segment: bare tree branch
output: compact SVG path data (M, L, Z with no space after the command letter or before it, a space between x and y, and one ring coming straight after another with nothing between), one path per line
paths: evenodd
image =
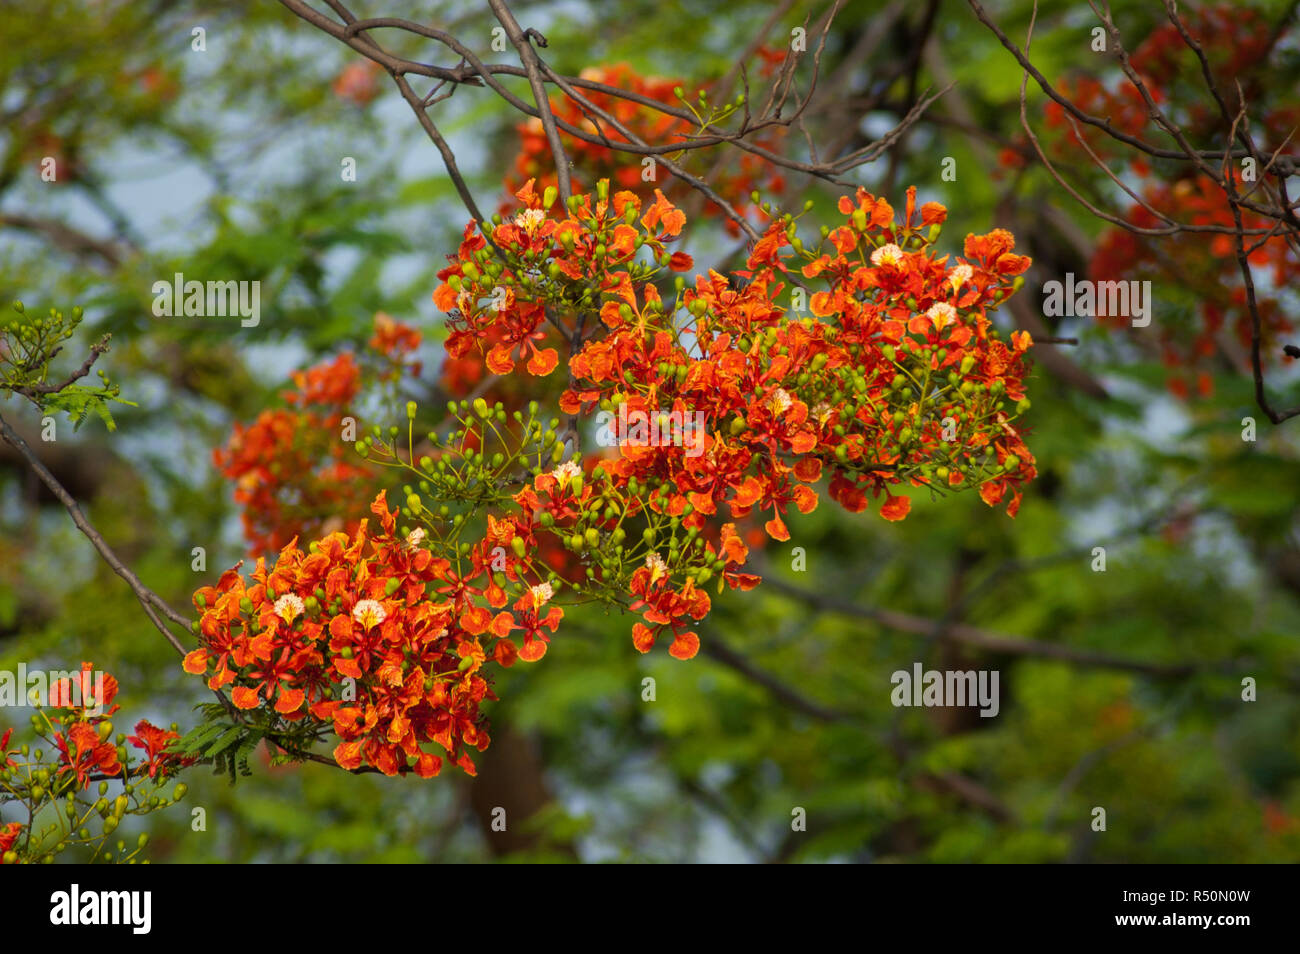
M65 507L77 527L89 540L106 563L126 582L141 604L150 620L179 654L185 655L186 649L158 617L158 613L189 630L191 621L171 608L160 596L143 584L133 571L126 566L87 519L77 503L3 417L0 417L0 437L17 451L41 480Z

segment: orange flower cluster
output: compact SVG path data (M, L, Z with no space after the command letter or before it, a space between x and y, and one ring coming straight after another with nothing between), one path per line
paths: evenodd
M84 662L77 674L50 684L47 705L34 720L39 737L51 746L53 751L21 746L11 748L13 728L0 733L0 803L13 802L26 805L28 820L0 825L0 864L53 860L55 855L74 845L94 845L98 854L104 840L74 831L94 812L105 820L104 838L110 833L124 814L146 814L184 796L184 786L177 786L174 800L156 796L159 787L180 769L197 761L169 750L180 735L140 719L133 735L115 734L111 718L120 708L114 703L119 687L115 677L95 670L91 662ZM65 829L56 840L48 828L32 833L31 826L38 817L49 820L45 808L57 805L55 816ZM104 796L110 778L131 783L111 806ZM145 759L133 762L124 744L143 750ZM88 792L90 785L100 782L99 799ZM146 788L142 781L146 775L158 787ZM53 755L53 764L43 765L46 751Z
M1237 263L1235 239L1227 233L1195 233L1182 236L1179 242L1157 246L1150 238L1114 227L1102 235L1090 264L1090 273L1100 280L1143 278L1168 281L1175 276L1182 285L1199 290L1200 327L1185 327L1165 322L1160 324L1162 362L1169 371L1167 387L1176 397L1187 399L1193 390L1204 398L1213 392L1212 372L1220 360L1222 335L1229 334L1243 355L1250 351L1254 325ZM1256 273L1256 301L1261 320L1262 354L1269 361L1280 350L1274 343L1288 340L1295 327L1278 293L1300 282L1300 262L1280 236L1261 243L1247 259ZM1151 208L1190 225L1235 228L1235 221L1221 185L1202 175L1167 183L1149 179L1144 199ZM1135 204L1125 218L1140 228L1160 228L1167 224L1146 208ZM1269 229L1275 224L1261 215L1243 211L1242 220L1245 229ZM1234 174L1239 192L1248 193L1253 186ZM1248 246L1259 240L1248 238Z
M372 506L382 529L372 536L364 520L352 538L337 532L301 551L294 540L281 551L272 569L260 558L249 582L235 568L195 594L201 646L184 659L186 672L209 675L210 689L230 687L233 704L246 711L260 707L289 722L311 719L339 735L334 757L339 765L352 771L367 764L386 774L438 775L443 758L423 746L434 741L468 774L476 774L469 750L485 750L490 738L478 705L493 696L485 667L489 660L503 666L542 657L548 630L554 631L564 611L546 606L550 588L528 587L510 612L492 612L488 607L503 607L509 598L492 573L493 548L514 536L513 524L496 524L463 567L437 557L421 544L422 530L400 537L382 491ZM515 560L505 576L519 582ZM521 649L509 636L522 629Z
M1191 33L1206 52L1215 80L1225 91L1240 79L1247 102L1257 104L1272 82L1270 76L1262 70L1283 37L1264 13L1236 3L1225 3L1179 12ZM1195 142L1197 133L1217 128L1223 119L1219 107L1206 92L1196 56L1188 47L1176 25L1163 19L1130 54L1130 63L1162 110L1179 109L1179 122ZM1128 79L1112 85L1088 75L1058 84L1061 91L1084 112L1107 117L1115 129L1133 136L1146 136L1156 128L1142 94ZM1263 128L1252 133L1281 141L1288 135L1300 117L1300 107L1290 104L1262 116ZM1050 124L1071 129L1064 108L1053 100L1045 105L1045 114ZM1080 124L1080 130L1095 149L1109 140L1100 130ZM1180 83L1188 84L1191 95L1172 97L1168 94ZM1140 156L1133 161L1137 170L1144 170L1147 159ZM1078 140L1071 135L1071 144L1078 149Z
M813 484L828 474L830 497L851 511L865 510L868 494L886 497L879 512L888 521L905 518L912 501L889 488L906 484L938 493L975 486L989 506L1005 501L1013 517L1020 506L1022 484L1036 476L1034 461L1013 422L1012 405L1024 410L1027 332L1000 341L985 311L1004 302L1029 264L1005 230L967 238L962 258L936 257L931 244L947 211L933 202L918 209L911 189L901 224L889 203L862 190L838 204L845 222L827 233L821 254L803 253L802 279L824 286L806 298L808 313L799 318L785 303L788 248L802 250L792 219L774 221L734 280L712 272L666 303L652 280L663 267L680 272L692 266L690 256L665 248L686 222L660 192L648 208L630 191L576 197L561 217L550 194L538 196L530 181L518 194L523 210L485 236L468 227L455 262L441 273L435 300L450 316L449 350L458 355L496 335L486 364L499 375L514 370L515 348L531 374L548 375L559 363L554 348L539 348L544 321L571 322L586 308L598 311L602 326L569 361L571 384L559 401L565 414L589 416L597 408L704 420L699 447L620 441L617 457L592 470L602 496L588 479L569 483L547 474L515 497L529 523L543 520L574 552L622 545L612 528L629 515L662 515L687 535L664 556L651 548L629 551L613 566L606 557L590 578L625 588L644 615L633 640L643 652L668 631L676 657L694 656L699 641L683 621L704 616L710 605L698 586L720 571L726 584L748 588L758 581L736 570L747 554L732 521L760 512L772 539L790 538L783 518L792 506L805 514L818 505Z
M526 368L531 375L546 376L558 366L559 357L555 347L545 347L547 308L570 315L591 304L629 278L626 272L609 271L631 264L643 247L653 252L675 271L685 271L694 263L686 253L667 253L664 242L678 235L686 218L656 191L657 201L640 221L640 230L633 226L641 203L632 193L619 193L618 208L611 217L609 203L602 201L594 211L589 198L574 202L570 214L564 219L549 217L545 209L555 203L554 187L539 196L530 180L516 195L524 207L512 220L495 225L490 244L473 222L468 224L453 264L437 274L442 283L434 293L434 303L449 315L446 348L451 358L460 358L476 346L486 351L486 367L498 376L512 372L516 359L527 359ZM508 271L494 258L494 249L508 249L524 268Z
M319 531L338 514L351 512L366 496L371 474L349 453L349 446L340 437L343 419L360 388L360 369L351 354L345 353L334 360L294 375L297 390L283 393L289 407L264 410L248 428L236 423L226 447L214 450L214 462L221 472L235 483L235 500L243 508L242 521L251 552L274 552L301 531Z
M335 759L344 768L431 776L442 768L430 740L471 773L470 751L489 744L480 702L493 698L488 666L540 660L565 613L552 600L562 585L580 599L634 612L633 645L646 653L662 638L675 658L690 659L701 645L693 626L712 608L705 584L748 590L761 581L743 570L750 551L738 525L757 518L772 539L788 540L787 515L814 510L823 478L831 498L855 513L876 497L885 520L903 520L912 504L903 487L925 488L933 497L968 488L1014 516L1035 466L1016 423L1026 408L1027 333L1002 341L987 314L1013 293L1029 263L1004 230L966 238L962 256L937 255L935 245L947 210L909 194L900 218L888 202L861 189L839 200L839 222L823 229L819 248L805 248L792 215L772 219L741 272L683 277L693 259L670 247L686 225L686 215L657 190L650 202L605 181L559 205L555 189L523 185L514 215L468 227L433 296L447 317L451 361L481 356L485 369L528 393L560 367L560 346L570 353L558 404L583 432L619 416L698 422L691 439L639 440L621 432L601 457L566 449L552 422L483 399L447 409L462 427L415 444L413 404L404 441L367 438L357 446L363 456L417 475L404 491L414 529L399 529L382 492L372 507L382 532L332 533L302 552L292 540L272 568L262 559L248 582L234 569L196 595L201 645L184 663L241 708L338 735ZM355 381L301 380L302 402L352 399ZM677 281L674 299L659 291L666 276Z
M1201 317L1199 328L1161 321L1162 359L1169 370L1168 387L1176 396L1187 397L1193 389L1204 397L1212 392L1212 372L1224 354L1223 332L1235 338L1234 352L1250 349L1252 321L1235 256L1235 241L1229 233L1185 233L1172 243L1114 226L1103 233L1090 264L1090 275L1097 281L1147 279L1174 283L1195 293ZM1204 48L1213 77L1224 92L1240 89L1252 108L1251 134L1265 157L1287 141L1300 121L1300 106L1276 94L1288 85L1279 79L1278 53L1293 41L1263 13L1238 4L1220 4L1183 12L1189 31ZM1222 133L1220 108L1205 89L1200 65L1175 25L1164 21L1132 51L1131 63L1154 99L1195 143ZM1123 215L1134 226L1150 229L1167 226L1166 218L1196 226L1236 227L1224 188L1188 163L1154 166L1146 154L1130 150L1128 163L1145 205L1134 202ZM1057 83L1059 90L1086 113L1104 117L1120 132L1157 143L1164 134L1151 118L1143 94L1127 79L1112 85L1092 76ZM1248 261L1263 274L1255 279L1266 356L1277 355L1274 344L1294 329L1279 295L1300 280L1300 263L1280 234L1260 244ZM1080 135L1098 156L1113 163L1119 144L1094 127L1071 123L1066 111L1054 101L1045 105L1046 122L1063 133L1053 145L1059 159L1074 159L1081 154ZM1265 173L1256 168L1254 181L1243 180L1240 164L1232 172L1240 194L1251 194ZM1270 229L1274 222L1246 210L1242 224L1248 229Z
M333 529L353 530L357 521L346 522L346 516L361 510L373 495L374 471L351 453L351 444L343 439L342 424L362 386L362 368L349 352L292 376L295 389L282 393L288 407L264 410L247 428L237 422L225 447L213 450L216 467L235 484L234 498L241 507L244 532L252 553L276 552L295 536L321 535ZM421 366L410 358L421 343L420 333L382 313L376 315L369 347L381 359L383 380L395 380L405 374L418 374Z
M83 790L98 776L115 777L122 774L118 748L109 736L111 729L110 717L121 708L112 702L118 693L118 681L110 674L96 674L91 662L84 662L74 685L71 680L62 680L50 687L51 724L57 727L52 739L60 761L55 775L73 774ZM145 750L146 762L138 771L147 771L151 778L168 776L177 769L193 762L165 750L171 741L180 737L177 733L154 726L146 720L140 720L135 727L136 735L127 738L134 748ZM4 752L11 734L11 729L0 741L0 753Z
M112 703L118 691L118 683L112 676L104 675L99 693L93 678L92 664L84 662L76 691L70 681L64 680L52 687L49 700L52 708L63 711L51 715L51 723L62 728L53 735L59 758L57 774L74 773L79 789L90 785L92 775L118 776L121 772L117 749L110 738L101 737L98 726L106 722L120 708ZM97 715L87 715L87 709L103 710Z
M573 190L585 191L591 184L607 178L626 190L647 192L654 187L643 180L643 166L639 156L581 140L561 131L566 154L573 165ZM645 142L670 145L700 134L699 126L633 100L589 89L580 89L581 94ZM728 158L726 166L711 183L717 193L741 209L748 207L748 196L755 190L778 195L786 188L783 177L769 162L747 151ZM544 186L555 184L554 163L541 121L535 117L517 127L521 147L515 161L516 178L507 180L507 189L514 192L530 179ZM675 92L685 86L685 81L643 77L625 63L589 68L580 75L583 79L604 84L679 109L684 105ZM550 99L550 107L557 118L594 135L597 127L583 108L561 92ZM785 127L776 126L752 138L753 144L772 152L779 148ZM764 59L763 73L767 75L784 56L784 51L759 50ZM602 120L599 129L611 142L624 143L631 141ZM685 196L684 188L675 179L666 186L674 197ZM725 225L732 235L740 234L730 219ZM711 203L705 210L706 215L721 214ZM689 163L690 153L680 161ZM701 87L708 93L711 84Z
M636 480L624 481L612 476L607 460L593 469L593 481L586 480L579 465L568 461L551 472L540 474L513 498L523 513L496 525L522 541L514 546L524 553L543 551L552 536L576 556L587 552L589 585L623 590L632 598L627 608L644 618L633 626L634 646L646 653L665 630L673 637L669 653L679 659L691 659L699 649L698 635L687 629L687 618L702 619L710 609L709 596L700 588L715 569L722 570L729 564L743 564L748 551L738 540L732 523L721 529L725 556L693 531L689 537L698 553L679 554L676 532L668 545L670 561L680 570L679 558L692 564L692 573L674 584L669 566L654 547L656 534L648 526L643 534L641 548L623 547L627 536L622 526L626 519L650 515ZM750 589L759 579L731 573L726 575L730 585ZM644 563L625 580L629 568L644 554ZM534 629L535 637L545 641L545 635Z
M423 341L420 332L380 311L374 318L374 332L367 345L374 353L383 357L388 365L384 377L389 380L398 380L405 374L418 377L422 370L422 364L413 357Z

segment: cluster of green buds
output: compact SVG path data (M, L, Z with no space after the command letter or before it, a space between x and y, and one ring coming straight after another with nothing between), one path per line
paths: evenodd
M0 860L5 864L25 862L51 863L63 852L74 851L80 862L137 863L149 841L146 832L129 841L116 836L126 816L142 816L173 806L185 797L189 787L181 781L172 785L163 778L150 779L144 760L132 761L125 733L114 733L114 725L105 719L95 727L101 743L112 739L121 771L110 778L94 778L83 789L75 773L59 763L58 753L25 742L10 753L8 766L0 759L0 807L19 806L27 815L27 824ZM33 729L48 745L54 728L40 709L32 718Z
M129 403L120 399L120 386L112 384L103 369L95 369L100 382L97 386L78 383L87 375L96 359L108 349L108 334L92 346L88 357L80 368L63 375L61 381L52 372L51 365L84 320L84 311L76 306L66 313L55 308L40 316L29 313L22 301L14 301L11 307L16 317L0 324L0 393L11 392L24 396L42 409L66 411L77 424L90 412L99 416L111 431L114 426L106 402Z
M633 283L652 280L668 263L669 255L664 251L656 261L641 261L634 258L613 262L610 250L614 242L614 229L620 225L634 226L638 211L630 205L620 217L609 208L601 219L581 218L581 232L568 228L558 231L543 244L506 241L507 233L499 230L507 224L499 212L493 215L490 223L482 223L481 230L490 243L461 261L462 276L450 276L447 283L456 294L469 289L477 299L497 300L509 288L519 301L543 301L552 312L562 316L598 308L604 289L593 277L592 264L599 273L611 264L624 269ZM544 190L543 208L550 213L558 197L554 186ZM575 278L561 266L561 259L573 260L582 276ZM581 197L575 196L569 198L568 211L576 215L581 208ZM597 189L599 199L608 199L608 182L603 179ZM645 244L645 236L637 235L633 250L640 251ZM576 247L580 239L584 248Z
M584 503L573 519L557 529L566 549L581 557L585 579L576 586L586 597L610 604L625 603L630 579L652 553L662 560L668 577L681 582L689 578L701 586L723 570L726 562L707 545L704 532L685 524L694 508L688 503L679 515L666 512L673 488L664 480L652 476L639 481L635 476L624 482L615 480L602 465L595 466L583 491ZM541 519L543 526L552 526L545 512Z
M409 475L401 499L405 516L418 521L432 536L432 542L443 541L469 552L466 529L477 524L473 517L481 512L509 506L514 492L538 474L550 470L564 459L565 447L557 431L560 419L540 417L538 402L530 402L525 411L508 412L500 401L490 405L484 398L448 402L442 426L447 430L429 430L417 444L416 423L420 411L416 402L407 402L407 428L391 425L386 432L378 426L355 446L357 453L371 461Z
M711 103L708 89L698 88L694 102L691 101L683 87L677 85L673 90L674 97L695 116L698 127L697 135L703 133L712 127L722 123L745 106L747 96L742 92L737 94L732 100L719 104Z
M945 347L913 341L908 349L886 345L880 350L887 364L882 363L874 377L850 368L836 370L833 390L821 398L836 407L844 399L852 416L868 405L869 420L881 424L884 441L875 448L878 455L899 461L895 473L904 478L916 477L940 490L948 488L950 472L962 475L953 487L980 483L1017 470L1020 462L1013 455L999 464L991 442L979 440L978 435L987 435L1017 421L1032 406L1028 398L1013 402L1007 396L1001 379L987 385L969 378L977 359L969 353L959 363L943 368L949 356ZM848 433L843 423L833 429L839 437ZM848 456L837 447L837 459L843 464Z

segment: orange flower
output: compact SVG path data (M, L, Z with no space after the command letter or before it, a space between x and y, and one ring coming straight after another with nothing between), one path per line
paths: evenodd
M889 521L899 521L905 518L910 511L911 505L910 497L901 496L887 496L887 501L880 507L880 516Z

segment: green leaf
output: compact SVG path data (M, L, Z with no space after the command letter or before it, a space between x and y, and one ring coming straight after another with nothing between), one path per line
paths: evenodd
M224 752L238 741L242 735L246 732L248 727L241 725L237 725L230 728L215 744L208 748L206 754L210 757L214 757Z

